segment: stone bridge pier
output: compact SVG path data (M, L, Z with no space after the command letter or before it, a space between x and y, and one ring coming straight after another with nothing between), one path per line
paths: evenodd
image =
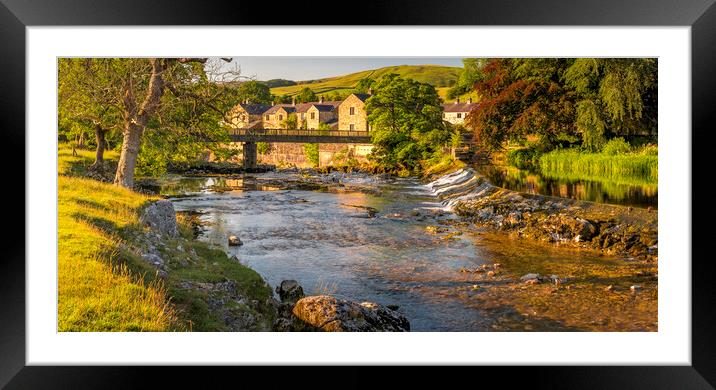
M245 142L243 145L243 167L246 169L255 169L257 166L257 146L256 142Z

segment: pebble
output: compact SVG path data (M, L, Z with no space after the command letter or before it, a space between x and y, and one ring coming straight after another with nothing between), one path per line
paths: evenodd
M493 277L497 274L493 271L489 271L488 273L487 271L487 276L489 277Z
M634 292L641 290L642 290L642 286L638 285L632 285L630 288L631 291Z
M607 286L604 290L604 291L611 292L613 289L613 285L611 285Z

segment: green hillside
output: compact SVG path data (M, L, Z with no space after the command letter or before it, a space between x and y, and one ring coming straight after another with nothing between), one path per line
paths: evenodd
M283 95L292 95L296 94L303 88L308 87L318 94L337 91L343 93L348 92L354 88L358 81L364 78L372 78L376 80L389 73L395 73L403 77L430 84L439 88L446 88L453 85L457 79L461 68L435 65L402 65L381 68L373 70L363 71L346 75L322 79L306 81L300 81L295 85L272 88L271 93L278 96Z

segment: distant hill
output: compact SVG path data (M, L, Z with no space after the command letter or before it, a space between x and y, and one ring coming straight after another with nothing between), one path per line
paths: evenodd
M280 79L273 79L269 80L260 82L266 85L270 88L283 87L288 86L292 86L297 84L296 82L292 80Z
M297 81L295 85L275 87L271 88L271 93L278 96L283 95L293 95L298 93L302 89L306 87L310 88L317 94L332 92L336 91L344 93L352 90L361 79L368 78L379 79L384 75L390 73L395 73L403 77L430 84L437 88L443 98L445 91L457 81L461 68L435 65L400 65L370 70L334 77L315 80L301 81Z

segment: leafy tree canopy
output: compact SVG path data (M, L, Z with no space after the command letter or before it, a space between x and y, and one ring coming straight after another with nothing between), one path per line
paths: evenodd
M590 150L599 150L607 138L635 134L656 134L656 59L575 59L531 58L526 59L491 59L486 62L475 88L482 98L479 109L468 115L466 123L473 130L478 143L491 150L500 149L506 140L523 140L528 135L539 135L543 148L551 148L555 143L580 141L584 147Z
M366 108L369 113L368 120L371 125L371 134L374 147L372 158L385 167L413 170L419 167L420 161L431 157L440 152L441 148L450 142L451 132L442 119L441 100L433 86L400 77L396 74L388 74L381 78L376 85L374 93L366 102Z
M250 103L271 104L272 100L272 96L270 92L270 88L266 85L258 81L250 80L241 83L238 88L237 96L243 103L247 98Z
M305 87L297 94L295 98L297 103L305 103L315 101L317 101L317 96L310 88L306 87Z

